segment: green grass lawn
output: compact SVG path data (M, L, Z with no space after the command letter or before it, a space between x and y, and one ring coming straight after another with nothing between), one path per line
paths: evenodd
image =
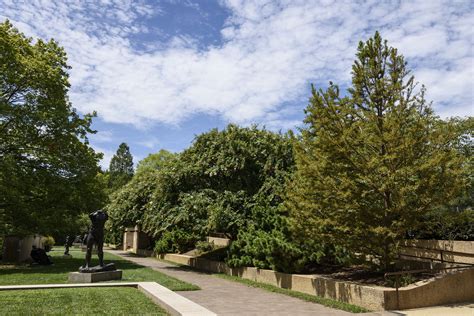
M78 249L71 248L70 253L73 258L62 258L63 252L62 248L57 247L48 254L52 256L53 265L47 266L14 265L4 264L0 263L0 285L40 284L64 283L68 283L68 272L78 271L78 268L85 263L85 253ZM150 268L141 266L111 254L105 252L104 259L105 263L114 262L117 268L123 270L122 282L138 282L143 281L156 282L174 291L193 290L197 290L200 288L195 285L187 283L153 270ZM97 255L93 255L92 261L92 265L98 265L98 260Z
M136 289L123 287L121 288L81 288L69 289L6 291L0 292L0 315L168 315L165 311Z

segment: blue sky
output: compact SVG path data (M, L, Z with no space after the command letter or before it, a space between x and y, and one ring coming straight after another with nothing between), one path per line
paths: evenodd
M377 30L404 55L417 81L426 85L436 113L443 117L472 116L474 112L473 1L246 1L242 0L200 1L129 1L125 0L63 1L56 0L34 1L0 0L0 19L9 18L15 26L30 37L55 38L67 51L70 65L71 101L80 113L99 112L93 126L99 133L90 137L93 148L104 153L103 167L107 167L110 159L121 142L129 143L135 162L161 149L180 151L189 146L195 136L214 127L222 128L231 122L243 125L258 124L272 130L288 130L300 125L310 92L310 82L324 89L330 80L345 88L350 81L350 71L358 41L367 39Z

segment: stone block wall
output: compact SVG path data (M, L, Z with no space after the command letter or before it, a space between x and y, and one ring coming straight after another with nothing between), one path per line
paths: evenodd
M451 272L439 277L426 280L399 289L398 298L396 289L386 287L362 285L351 282L345 282L328 278L320 275L310 275L288 274L251 267L230 268L222 262L217 262L187 255L171 254L161 254L159 258L185 265L201 270L216 273L223 273L300 292L341 301L356 305L375 311L405 309L463 302L474 302L474 268Z

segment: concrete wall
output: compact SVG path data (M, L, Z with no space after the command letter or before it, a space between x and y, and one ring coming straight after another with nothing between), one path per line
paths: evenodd
M5 237L4 243L3 256L3 261L8 262L16 262L31 261L30 254L33 245L39 248L43 248L42 237L41 235L32 235L21 238L14 236L9 236Z
M332 279L319 275L309 275L287 274L268 270L249 267L231 268L223 263L186 255L172 254L161 254L159 258L186 265L202 270L215 273L223 273L240 277L251 280L322 297L330 298L366 308L375 311L413 308L438 305L443 304L474 301L474 268L450 273L440 277L427 280L399 289L398 298L399 305L397 305L397 294L394 288L362 285L350 282L344 282Z
M399 289L399 307L397 307L397 297L396 290L392 289L385 291L385 295L386 309L406 309L424 307L444 304L448 304L466 302L474 302L474 269L466 269L454 272L439 277L424 281Z
M126 251L133 248L134 236L134 228L126 228L124 232L123 243L123 250Z
M227 238L211 237L210 236L206 238L209 243L213 243L215 246L220 247L225 247L229 245L230 243L230 239Z
M460 241L438 240L406 240L402 246L400 253L401 257L406 259L411 258L429 260L433 260L443 262L459 263L474 264L474 241Z
M139 225L134 227L126 228L124 233L123 242L123 251L129 251L133 253L137 254L140 249L147 249L150 245L150 241L148 235L142 232L141 231Z

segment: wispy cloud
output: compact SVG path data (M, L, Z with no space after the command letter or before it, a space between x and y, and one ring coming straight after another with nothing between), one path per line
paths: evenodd
M149 34L154 31L146 21L151 17L162 14L161 8L143 2L119 1L76 2L52 1L33 1L21 2L2 0L1 16L11 19L20 29L29 35L57 39L67 50L71 66L71 98L75 107L83 112L98 111L102 119L108 122L127 123L140 127L156 123L179 124L196 113L215 114L226 120L242 123L256 122L274 126L290 126L297 123L286 118L285 103L305 99L309 94L308 82L326 82L330 80L340 84L347 84L350 80L350 69L358 41L368 38L377 30L405 55L417 78L428 87L428 97L434 101L434 107L442 116L473 115L473 17L472 2L416 1L366 1L220 1L221 5L229 9L230 15L221 31L222 44L201 50L194 39L180 34L163 44L158 37L155 44L149 44L146 52L134 50L130 37L137 34Z
M112 132L110 131L104 130L100 130L95 134L93 134L89 136L89 138L92 142L97 143L108 143L113 141L114 140L114 136Z
M137 142L136 143L140 145L149 149L156 149L156 148L160 143L160 142L157 138L153 137L149 137L141 140Z

